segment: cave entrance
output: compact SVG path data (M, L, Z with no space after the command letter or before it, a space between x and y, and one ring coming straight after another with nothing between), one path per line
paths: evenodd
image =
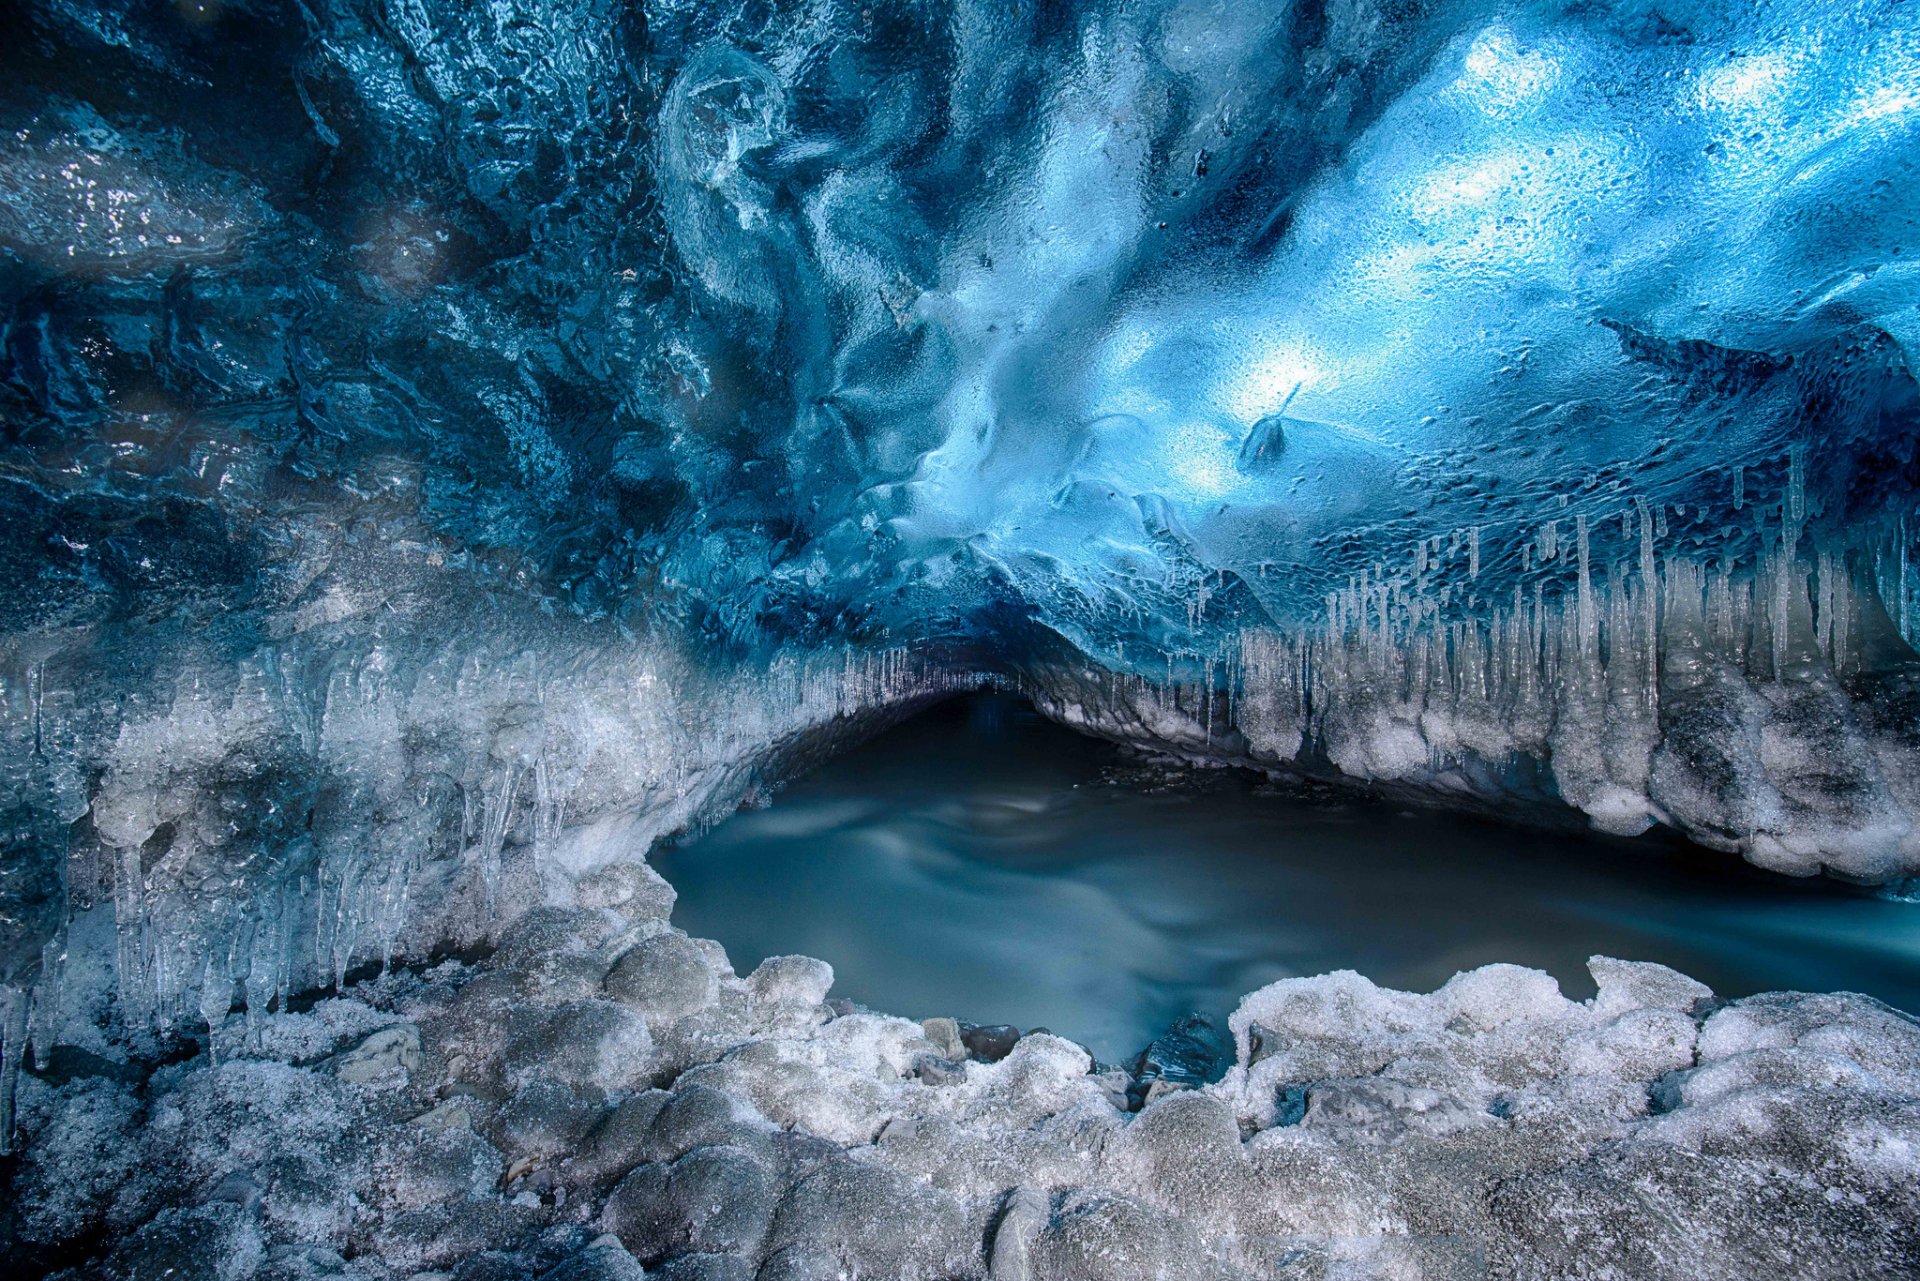
M768 955L804 952L836 967L835 995L890 1013L1046 1028L1084 1043L1103 1061L1119 1061L1190 1010L1224 1022L1242 994L1278 978L1350 967L1387 986L1425 992L1462 969L1501 960L1547 969L1572 997L1592 994L1585 958L1596 953L1673 965L1730 997L1773 988L1864 991L1908 1010L1920 1007L1920 908L1826 882L1794 882L1662 837L1627 840L1530 831L1460 816L1409 812L1344 795L1282 791L1245 772L1164 768L1052 723L1013 696L986 693L943 703L838 757L783 789L768 808L738 815L654 860L680 893L675 924L724 943L741 973Z

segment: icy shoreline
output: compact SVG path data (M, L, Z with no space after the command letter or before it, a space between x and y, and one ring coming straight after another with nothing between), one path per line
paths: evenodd
M218 1019L211 1051L140 1074L71 1051L21 1085L25 1146L12 1175L18 1249L79 1276L265 1278L636 1278L962 1278L1092 1281L1102 1278L1901 1276L1920 1266L1920 1022L1862 996L1772 994L1726 1003L1665 967L1595 958L1596 999L1574 1003L1542 972L1489 965L1424 996L1385 990L1350 972L1282 981L1247 996L1231 1020L1236 1062L1215 1086L1161 1089L1135 1114L1120 1083L1073 1043L1045 1033L1021 1037L997 1063L966 1057L945 1028L828 1002L830 966L786 956L737 977L718 945L671 928L672 889L641 863L607 865L580 882L581 907L537 907L507 928L494 955L356 983L300 1012Z

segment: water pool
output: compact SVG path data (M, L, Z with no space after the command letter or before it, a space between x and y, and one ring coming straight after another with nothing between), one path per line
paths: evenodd
M1047 1027L1116 1062L1188 1011L1224 1019L1243 993L1278 978L1350 967L1387 986L1427 991L1461 969L1501 960L1547 969L1577 998L1593 992L1583 962L1594 953L1668 963L1732 997L1777 988L1862 991L1907 1010L1920 1009L1920 906L1831 883L1792 881L1663 837L1622 840L1547 834L1464 818L1281 793L1238 771L1167 772L1143 768L1114 747L1053 725L1010 697L987 696L948 703L851 751L786 787L767 809L740 814L654 861L680 892L675 924L724 943L741 973L768 955L798 952L827 959L836 969L835 995L896 1014Z

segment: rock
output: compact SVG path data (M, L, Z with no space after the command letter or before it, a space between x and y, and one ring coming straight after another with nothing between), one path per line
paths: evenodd
M538 970L552 958L589 951L606 940L611 931L609 921L603 913L586 909L543 905L528 910L508 924L501 933L489 965L497 972Z
M728 1092L695 1083L680 1086L664 1099L649 1130L644 1150L648 1160L674 1160L695 1148L714 1144L755 1145L763 1133L772 1129L748 1102Z
M958 1024L960 1038L968 1056L990 1063L1002 1061L1011 1052L1022 1036L1018 1028L1009 1025L977 1025L962 1022Z
M1587 966L1599 989L1593 1003L1595 1014L1610 1019L1633 1009L1662 1009L1689 1013L1714 995L1709 987L1667 967L1649 962L1624 961L1597 955L1589 959Z
M605 1093L594 1086L581 1087L550 1079L535 1079L520 1087L496 1113L490 1131L502 1149L512 1155L547 1157L573 1148L590 1131L605 1109Z
M641 1259L654 1260L685 1252L741 1252L757 1250L774 1212L775 1190L767 1172L751 1153L731 1145L696 1148L670 1165L655 1164L639 1167L619 1183L602 1213L601 1223Z
M235 1204L223 1202L185 1209L167 1209L120 1241L108 1257L102 1274L116 1281L239 1281L252 1275L265 1259L265 1251L257 1224L250 1213Z
M617 961L604 981L608 995L642 1010L651 1018L670 1022L707 1007L718 997L718 978L699 948L683 933L671 930L638 943Z
M936 1046L941 1056L950 1060L960 1060L967 1057L967 1050L961 1038L960 1025L955 1019L947 1017L937 1017L923 1020L921 1026L928 1040Z
M1102 1089L1108 1102L1118 1111L1129 1111L1128 1092L1133 1080L1122 1068L1107 1068L1094 1074L1094 1078Z
M1197 1281L1206 1274L1205 1255L1191 1229L1133 1199L1109 1191L1079 1190L1067 1193L1057 1213L1036 1238L1031 1254L1033 1280L1041 1281Z
M1149 1080L1141 1097L1142 1108L1148 1106L1172 1094L1193 1091L1194 1085L1181 1081L1175 1081L1160 1077Z
M338 1080L352 1084L367 1084L384 1080L403 1079L424 1063L420 1029L412 1024L398 1024L372 1033L357 1046L341 1055L335 1060L335 1075Z
M755 1281L846 1281L847 1275L836 1256L827 1251L804 1245L795 1245L771 1253L756 1274Z
M883 1166L844 1158L830 1161L795 1185L779 1205L768 1243L774 1248L806 1246L838 1255L852 1275L900 1281L930 1281L958 1270L960 1259L976 1257L977 1241L969 1240L964 1209L952 1195Z
M1232 1046L1210 1018L1196 1013L1180 1017L1142 1051L1134 1066L1135 1085L1129 1096L1143 1103L1166 1093L1169 1087L1191 1087L1204 1084L1216 1078L1232 1057Z
M748 988L756 1003L792 1010L812 1010L823 1002L833 983L833 970L826 962L807 957L790 955L769 958L761 963L747 979Z
M614 1235L604 1234L596 1238L585 1247L542 1275L540 1281L643 1281L645 1271Z
M410 1124L417 1126L425 1133L438 1134L472 1131L472 1117L469 1104L464 1097L454 1097L445 1100L427 1111L413 1118Z
M914 1060L914 1073L922 1083L933 1086L945 1086L963 1083L966 1078L966 1063L931 1054L922 1054Z
M1517 1020L1555 1021L1571 1017L1578 1007L1561 993L1558 981L1544 971L1508 964L1493 964L1458 973L1430 998L1450 1020L1463 1020L1475 1029L1492 1030Z
M587 999L567 1002L551 1009L531 1008L518 1010L511 1016L504 1065L509 1084L521 1084L542 1077L573 1086L622 1090L644 1085L652 1066L652 1041L645 1018L631 1008L611 1001Z
M652 1275L660 1281L755 1281L755 1271L750 1261L735 1254L706 1252L685 1254L667 1261Z
M643 862L613 864L599 868L579 879L575 884L576 899L584 907L611 909L633 922L667 921L677 900L677 891L651 867Z
M989 1260L989 1281L1032 1281L1033 1274L1030 1259L1034 1241L1048 1220L1048 1198L1042 1190L1020 1185L1008 1193L993 1231Z
M592 1184L603 1184L624 1174L643 1161L648 1136L668 1096L664 1090L647 1090L627 1098L602 1118L567 1164L568 1177Z
M411 1209L464 1200L491 1192L500 1179L502 1154L469 1128L448 1122L427 1126L412 1123L387 1139L374 1154L373 1165L380 1202L394 1207Z
M1439 1092L1386 1078L1375 1077L1315 1084L1308 1090L1305 1114L1300 1123L1304 1129L1338 1130L1344 1139L1376 1145L1390 1144L1413 1134L1440 1136L1491 1122L1485 1111L1459 1102Z

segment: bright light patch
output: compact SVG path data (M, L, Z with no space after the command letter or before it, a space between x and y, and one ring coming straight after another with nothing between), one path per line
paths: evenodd
M1861 121L1874 121L1911 112L1920 102L1920 93L1906 86L1883 85L1866 96L1855 111L1855 118Z
M1702 105L1710 108L1751 110L1779 97L1792 69L1788 60L1779 54L1765 54L1730 60L1703 73L1698 90Z
M1242 480L1234 464L1239 442L1217 425L1195 423L1172 429L1165 439L1168 473L1189 496L1202 499L1215 499L1235 488Z
M1509 28L1499 24L1480 34L1466 54L1461 86L1484 112L1501 115L1539 100L1558 87L1563 72L1559 59L1536 51L1522 49Z
M1275 347L1255 359L1249 367L1214 397L1215 402L1236 419L1250 423L1267 414L1277 412L1296 387L1311 387L1324 376L1323 370L1296 346L1289 344Z
M1495 196L1515 186L1522 176L1526 164L1519 154L1508 151L1489 155L1471 164L1450 169L1437 175L1421 189L1416 199L1418 203L1433 208L1469 208L1485 205Z

